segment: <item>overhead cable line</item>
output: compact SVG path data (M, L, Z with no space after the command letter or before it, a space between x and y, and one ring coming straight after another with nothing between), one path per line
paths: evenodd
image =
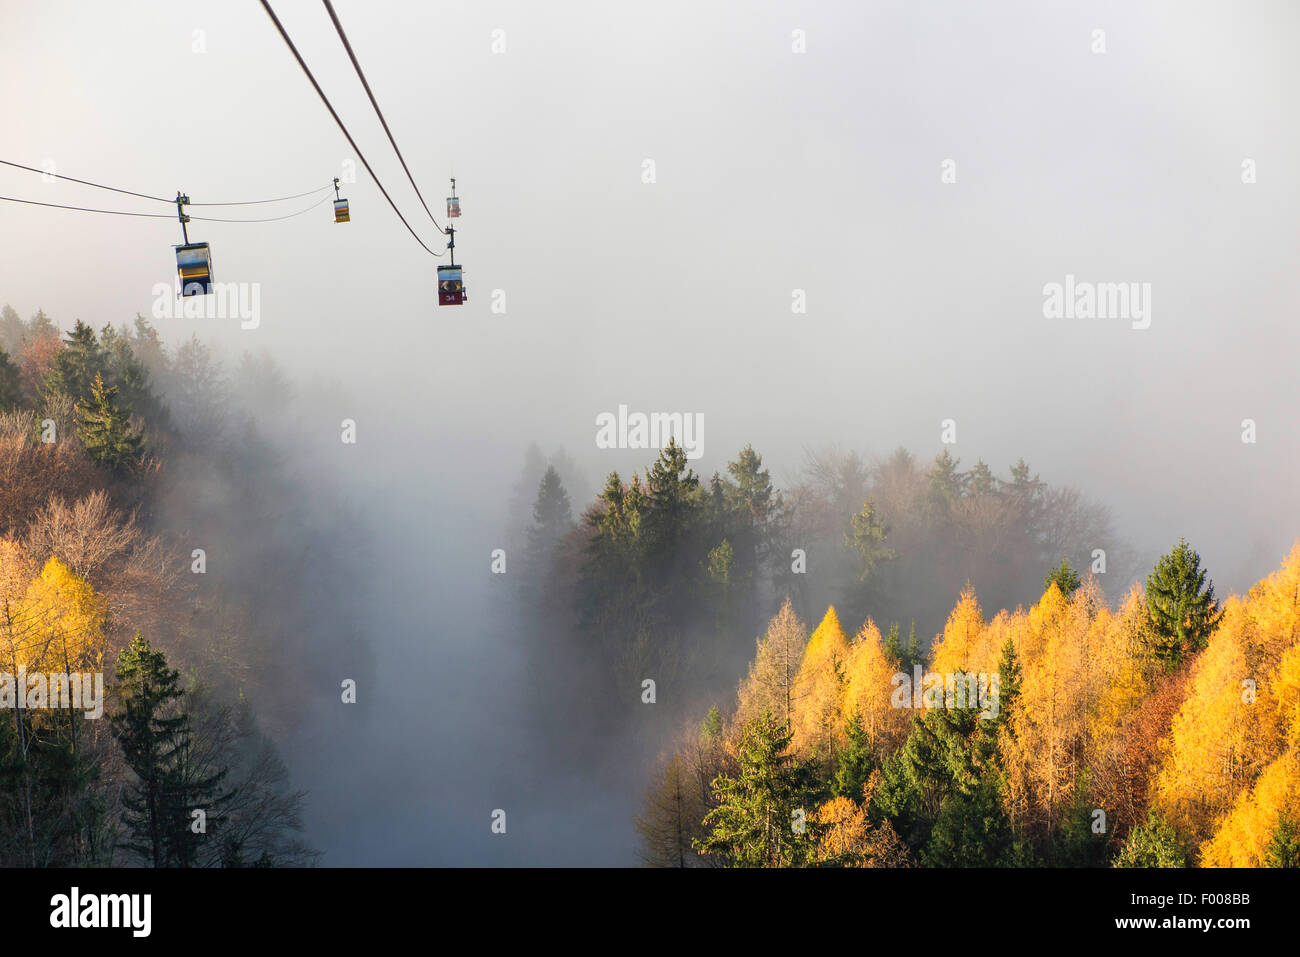
M436 257L440 257L442 253L436 252L426 245L402 214L384 187L310 70L267 0L261 0L262 5L301 68L356 154L389 204L407 229L425 251Z
M51 177L97 188L151 200L170 203L172 200L162 197L155 196L118 188L62 175L46 170L39 169L0 159L1 164Z
M173 214L150 213L92 208L42 202L12 197L0 196L0 201L8 201L24 204L77 211L148 218L159 218L170 219L175 218ZM195 216L188 218L199 221L229 223L260 223L277 221L296 217L312 210L329 200L327 196L308 207L284 216L254 219L231 219Z
M428 216L440 233L446 232L437 221L424 200L387 123L330 0L323 0L324 4L367 95L409 180Z
M9 161L0 159L0 164L50 177L136 197L170 204L175 203L173 199L123 189L73 177L63 175L47 170L40 169ZM203 206L224 206L255 205L285 201L303 197L329 189L332 183L305 192L283 197L248 201L199 203L190 205Z

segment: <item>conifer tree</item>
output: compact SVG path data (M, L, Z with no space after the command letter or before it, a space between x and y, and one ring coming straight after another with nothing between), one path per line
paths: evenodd
M83 400L89 396L95 379L106 371L105 355L92 328L78 319L74 328L67 336L64 346L55 356L53 364L46 377L45 386L49 391L67 396L75 402Z
M1055 583L1065 598L1069 599L1081 584L1081 579L1067 558L1063 558L1060 564L1049 572L1043 581L1045 590Z
M128 413L116 403L117 388L105 384L101 375L95 374L88 399L77 402L78 415L77 431L88 453L93 460L114 471L123 472L131 471L141 463L145 454L145 442L143 434L132 427Z
M17 405L20 401L22 396L20 374L18 367L13 363L9 355L4 349L0 347L0 411L5 411Z
M701 853L725 856L730 864L737 867L778 867L801 866L809 861L815 848L815 815L820 790L812 764L801 760L790 750L791 732L783 722L765 711L743 728L738 750L739 766L738 777L720 774L711 785L718 805L705 816L703 824L710 829L706 837L693 843Z
M1207 579L1207 572L1200 567L1200 555L1181 539L1172 551L1161 558L1147 579L1146 594L1149 614L1155 638L1153 652L1171 671L1187 656L1202 650L1223 613L1215 597L1213 583Z
M163 652L154 650L138 631L129 646L120 653L116 664L121 710L111 716L111 727L137 780L122 797L130 839L123 845L155 867L189 866L195 863L200 837L191 830L191 812L196 809L215 810L226 796L219 789L224 770L209 774L192 760L192 741L189 718L181 706L180 672L168 668ZM215 814L208 815L207 830L214 831L220 823Z
M856 801L861 799L864 787L875 767L874 743L867 733L858 714L854 713L846 726L844 747L837 754L837 765L831 793L837 797L846 797Z
M1133 829L1113 864L1117 868L1181 868L1187 866L1188 860L1187 850L1175 830L1166 824L1153 808L1148 814L1147 822Z
M548 467L539 484L535 503L533 507L533 523L528 530L527 554L529 567L533 574L543 574L553 559L555 550L572 526L572 511L569 497L561 482L558 472L552 467Z

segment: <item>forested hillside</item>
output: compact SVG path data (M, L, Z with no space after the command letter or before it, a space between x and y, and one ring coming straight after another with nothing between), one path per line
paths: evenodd
M585 718L671 743L658 763L638 822L646 863L658 866L1295 866L1300 859L1296 757L1300 712L1300 548L1246 596L1219 599L1195 549L1181 541L1141 576L1104 510L1070 488L1050 488L1020 460L1001 477L980 460L966 472L945 450L925 467L902 449L870 466L851 453L811 455L802 481L778 490L752 447L707 480L692 473L681 450L671 444L644 474L609 479L577 521L559 468L533 455L524 475L538 484L518 598L539 656L585 661L584 680L568 690L595 699Z
M268 358L246 355L231 369L196 338L171 351L145 319L95 330L79 320L66 335L42 311L25 321L7 305L0 316L0 672L7 673L0 727L0 865L266 866L310 863L318 854L300 838L304 794L294 790L271 735L293 726L310 697L337 686L342 661L355 676L368 666L336 593L347 566L310 522L310 504L284 465L286 437L266 431L293 402L285 379ZM105 688L102 718L42 704L14 676L102 672Z

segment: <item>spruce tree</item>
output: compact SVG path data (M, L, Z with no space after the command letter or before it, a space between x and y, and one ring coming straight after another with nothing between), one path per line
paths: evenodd
M0 411L7 410L19 404L22 394L19 369L12 361L8 353L0 347Z
M1155 810L1150 810L1146 823L1133 828L1115 861L1113 866L1117 868L1182 868L1187 866L1189 856L1185 846L1175 829L1167 825Z
M553 559L555 549L572 527L572 513L570 499L554 467L548 467L539 484L537 494L532 513L533 523L528 530L527 556L530 572L535 575L542 575Z
M1203 649L1222 615L1220 605L1215 597L1213 583L1207 579L1207 572L1200 567L1200 555L1182 539L1172 551L1161 558L1147 579L1146 592L1147 607L1154 636L1154 653L1171 671L1187 656Z
M162 651L154 651L138 631L129 646L121 652L115 664L122 710L111 717L111 727L122 749L127 764L135 774L137 783L124 794L125 820L132 838L124 845L156 867L168 866L170 841L166 831L175 821L169 803L173 784L172 775L186 719L177 706L183 692L179 686L179 672L168 668Z
M1265 866L1272 868L1300 868L1300 825L1285 811L1281 816L1265 851Z
M1048 589L1054 582L1064 597L1069 599L1082 583L1080 577L1067 558L1063 558L1060 564L1049 572L1044 580L1044 590Z
M116 403L117 388L105 384L101 375L96 374L91 386L89 399L77 402L78 419L77 426L78 435L92 460L114 471L127 472L139 465L144 458L145 446L143 434L132 428L128 413Z
M195 759L189 717L180 704L185 693L180 686L180 672L168 668L164 653L155 651L138 631L129 646L120 653L116 665L121 710L110 717L111 728L137 781L123 793L124 819L131 837L123 845L155 867L194 866L204 835L192 831L192 811L204 810L209 833L220 826L219 808L232 796L220 790L224 769L212 772Z
M94 381L106 371L106 357L93 329L78 319L73 330L68 334L63 347L56 355L45 380L45 388L51 392L66 396L75 402L80 402L90 395Z
M705 816L703 824L710 830L706 838L692 842L699 852L724 856L735 867L783 867L804 865L810 860L815 844L813 815L820 794L814 765L801 759L788 748L792 737L789 727L766 710L744 727L738 751L739 771L736 778L720 773L711 786L718 805Z
M863 789L876 765L872 742L857 713L850 718L845 731L846 737L845 746L837 753L837 765L832 788L832 795L846 797L858 802L863 800Z

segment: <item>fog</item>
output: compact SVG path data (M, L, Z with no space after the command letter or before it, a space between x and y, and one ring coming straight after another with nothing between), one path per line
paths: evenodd
M596 447L596 415L628 409L703 415L703 455L690 466L707 478L752 442L782 488L799 481L808 451L835 445L879 458L904 445L925 462L945 447L967 467L981 457L1000 474L1022 456L1046 482L1075 485L1107 508L1126 543L1148 560L1184 536L1199 550L1221 594L1240 591L1273 570L1300 532L1295 378L1300 139L1295 122L1297 11L1290 3L1102 3L1079 9L1030 3L427 4L338 0L336 10L425 198L439 220L451 175L463 203L455 243L471 299L458 309L436 305L434 268L357 162L349 225L332 225L328 205L283 223L191 223L190 238L211 242L216 280L260 283L261 323L251 330L230 319L155 319L171 346L196 333L230 357L266 349L287 371L302 405L293 419L265 409L265 437L312 453L295 473L354 518L336 548L366 554L356 585L334 599L361 623L376 669L349 711L329 688L282 744L299 785L309 790L308 827L327 864L635 864L632 823L657 733L626 738L572 721L585 673L581 661L535 662L490 559L509 534L507 508L528 444L569 453L588 484L571 492L576 517L609 474L648 467L655 451ZM290 195L341 177L353 154L258 3L6 4L0 19L0 71L6 91L3 159L155 195L186 191L195 203ZM152 313L155 283L173 281L177 223L5 204L0 225L0 303L98 327ZM401 211L427 244L437 240L320 4L280 0L274 8ZM1148 329L1123 318L1044 318L1045 284L1150 283ZM167 212L168 207L0 167L0 195L101 208ZM267 207L191 210L191 214L252 218ZM496 808L509 813L507 837L488 830ZM358 424L355 446L337 440L346 418ZM327 534L335 514L324 504L314 514ZM1243 419L1256 422L1257 442L1242 442Z

